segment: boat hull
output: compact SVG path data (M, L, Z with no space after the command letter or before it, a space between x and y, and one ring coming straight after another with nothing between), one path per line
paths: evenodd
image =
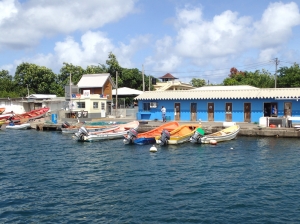
M165 123L162 125L149 131L142 133L138 134L136 138L132 141L127 139L127 135L124 136L125 138L123 142L125 143L123 144L131 144L144 145L155 144L156 142L155 136L160 136L163 130L166 130L170 132L174 130L179 127L179 123L175 121L170 121L172 122Z
M183 143L188 142L190 138L193 134L194 132L191 133L191 134L181 137L171 137L169 141L168 139L168 145L174 145ZM161 144L161 142L159 139L157 140L156 141L157 144Z
M156 142L156 141L155 137L143 138L144 137L136 139L132 142L135 144L140 145L144 145L155 144Z
M75 134L80 128L81 127L78 127L74 128L61 128L63 134ZM112 127L87 127L85 126L86 129L90 132L95 132L104 131L105 129L109 129Z
M240 128L238 125L235 125L228 128L222 130L218 132L213 133L209 135L207 135L201 138L201 143L208 144L212 143L211 142L211 141L215 141L219 142L228 141L236 138L236 137L239 132Z
M109 128L106 130L99 131L95 132L90 132L84 128L85 129L76 133L75 132L74 138L79 141L88 141L86 142L96 141L107 140L124 138L122 137L127 134L128 130L130 130L132 128L137 129L139 125L139 123L138 121L134 121L126 124L121 124L117 126L110 128Z
M162 145L166 144L171 145L182 144L180 143L188 142L190 138L195 132L197 128L201 127L201 126L193 124L185 124L187 125L182 125L180 126L176 129L171 132L170 133L170 138L164 143L162 143L162 139L161 136L156 137L156 143Z
M110 140L123 138L123 136L128 132L126 131L122 132L114 133L110 133L94 134L96 135L92 134L87 136L83 136L83 138L79 138L75 135L78 141L89 142L93 141Z
M24 123L22 122L32 121L36 119L38 119L44 117L49 110L51 108L40 108L42 109L32 110L32 111L21 114L16 114L16 115L9 113L11 114L0 115L1 118L0 119L8 119L13 115L12 121L15 123L20 122Z
M32 126L28 123L24 123L26 124L16 124L12 126L11 125L7 125L6 128L7 129L17 130L21 130L30 129L31 127Z

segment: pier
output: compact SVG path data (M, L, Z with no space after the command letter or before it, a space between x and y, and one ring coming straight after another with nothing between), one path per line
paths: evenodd
M258 124L242 122L240 123L235 123L240 126L239 136L272 137L276 137L291 138L300 137L300 129L296 126L288 128L289 127L273 127L275 128L267 127L261 127L260 128ZM39 131L61 131L61 127L62 121L57 124L50 123L39 121L41 122L35 122L31 123L31 127ZM203 129L204 129L206 134L210 134L224 129L223 122L202 122L201 124ZM142 120L144 121L140 121L140 126L139 124L138 132L142 133L148 131L157 127L164 123L160 121L146 121ZM100 121L111 122L109 121L122 122L129 122L133 120L125 119L116 119L112 120L104 119L99 120L95 120L95 122ZM178 122L181 124L192 123L190 124L200 123L198 122L192 122L186 121L188 122ZM68 121L69 123L74 124L76 123L75 119L74 121Z

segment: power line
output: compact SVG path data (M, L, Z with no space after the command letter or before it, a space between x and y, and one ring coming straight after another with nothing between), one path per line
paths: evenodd
M251 68L255 68L261 66L268 65L273 62L267 61L265 62L259 62L246 65L242 66L233 66L229 68L225 68L209 70L195 71L171 71L170 73L174 74L177 73L182 73L180 74L189 73L205 73L209 72L224 71L224 70L227 71L231 69L232 67L247 68L247 69ZM165 71L146 70L144 71L155 73L164 73Z

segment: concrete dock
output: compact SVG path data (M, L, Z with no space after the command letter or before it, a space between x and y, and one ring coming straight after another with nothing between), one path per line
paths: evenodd
M300 132L298 128L294 127L287 128L285 127L278 127L274 128L266 127L259 127L258 124L242 122L237 122L236 124L240 125L240 129L239 136L272 137L278 137L291 138L300 137ZM58 122L58 124L54 124L47 122L39 121L31 124L31 126L37 130L42 131L61 131L61 127L62 121ZM206 133L208 134L219 131L224 129L223 122L202 122L201 124ZM140 124L138 130L140 133L148 131L159 126L164 123L161 121L140 121ZM128 119L123 119L101 119L93 120L93 122L98 122L96 121L103 122L128 122L133 121ZM186 122L178 122L181 124L191 123L194 124L200 122L192 122L188 121ZM67 120L71 124L75 124L78 120Z

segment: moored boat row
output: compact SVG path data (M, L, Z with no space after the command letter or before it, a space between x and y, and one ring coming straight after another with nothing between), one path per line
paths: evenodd
M81 127L73 136L76 140L81 141L93 141L123 138L123 142L128 145L131 144L143 145L156 144L160 144L161 146L175 144L180 144L185 142L200 143L205 143L216 144L217 142L226 141L234 139L237 135L240 129L239 125L235 125L217 132L209 135L205 135L205 131L201 128L201 124L189 124L179 125L179 123L175 121L169 122L164 124L149 131L142 133L138 133L139 121L134 121L126 124L122 124L111 127L107 127L99 131L93 131L89 130L85 127Z

